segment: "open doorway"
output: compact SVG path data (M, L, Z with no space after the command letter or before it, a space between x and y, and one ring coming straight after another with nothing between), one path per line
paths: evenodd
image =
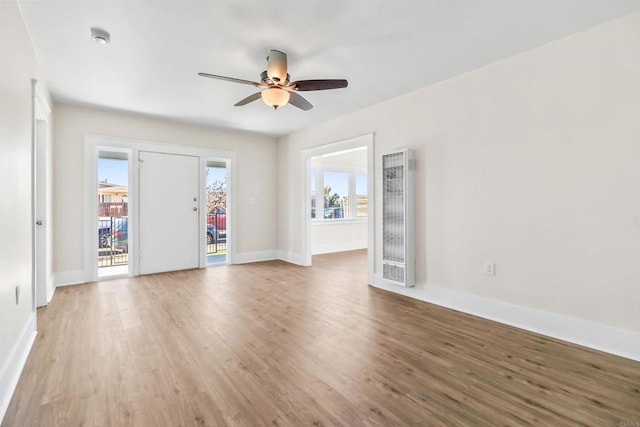
M97 262L99 278L125 275L129 274L129 189L129 156L127 152L104 149L99 149L98 153L97 166L97 210L98 221L97 225L98 243L98 253Z
M312 265L312 254L318 254L361 249L366 252L368 269L368 283L373 283L375 251L374 184L374 139L372 133L347 140L308 149L302 151L302 181L305 185L302 213L302 228L301 232L303 253L302 265Z
M312 255L363 249L367 248L368 197L367 180L367 146L315 156L310 159L311 223L311 245Z
M227 218L227 165L226 161L207 161L206 174L206 194L207 198L206 203L207 208L206 225L207 265L222 264L227 263L227 243L228 239Z

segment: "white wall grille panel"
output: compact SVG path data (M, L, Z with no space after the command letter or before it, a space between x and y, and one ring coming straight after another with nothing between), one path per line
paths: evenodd
M382 236L383 278L405 286L413 286L413 265L409 266L408 261L413 262L412 236L408 234L408 230L413 230L413 216L410 209L413 195L412 190L412 172L409 167L409 150L403 150L383 155L382 160L383 177L382 188L382 198L383 212L382 225L383 231Z

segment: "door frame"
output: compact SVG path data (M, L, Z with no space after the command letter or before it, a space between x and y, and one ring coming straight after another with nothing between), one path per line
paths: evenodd
M363 147L367 147L367 189L368 193L367 220L368 277L368 283L374 283L375 241L375 197L374 184L375 172L374 134L370 133L356 137L328 144L307 149L301 151L302 171L303 175L301 181L303 185L302 191L301 222L302 226L301 233L304 265L312 266L311 217L311 195L310 186L311 158L329 154Z
M52 252L52 212L51 187L52 165L50 123L51 109L41 83L34 79L32 83L32 105L33 111L32 134L32 226L32 296L33 308L45 306L51 301L55 289L53 285L51 256Z
M99 278L97 260L98 258L98 238L96 228L98 221L98 202L97 198L98 188L98 160L100 151L105 151L123 153L127 155L128 177L128 221L127 225L128 231L128 236L133 235L137 229L137 222L132 221L132 217L131 213L137 210L138 205L137 194L137 185L134 189L132 185L133 179L137 179L137 159L133 159L133 149L129 148L100 144L95 146L95 156L91 159L93 174L92 183L95 189L92 193L92 197L87 199L90 211L94 214L93 223L93 233L89 236L93 239L91 248L95 248L95 252L92 255L93 268L91 281L122 277L117 275L113 275ZM133 238L128 241L128 275L133 276L132 271L135 263L131 260L137 260L137 243L137 239ZM134 242L129 245L129 241ZM85 234L85 243L87 237ZM132 246L135 246L132 251Z
M187 145L173 144L93 134L85 134L85 154L84 249L84 275L87 280L94 281L98 279L97 255L98 247L96 225L98 220L97 211L97 162L98 150L129 151L129 223L129 276L139 276L138 236L139 207L137 203L139 194L138 157L139 151L150 151L169 154L191 155L199 158L199 194L201 195L199 203L199 222L201 227L206 221L206 179L204 179L207 160L214 159L227 162L227 207L227 215L229 234L227 245L227 264L232 264L236 257L236 237L234 216L235 208L235 177L236 153L232 151ZM199 243L199 268L206 268L206 235L200 232Z
M225 218L227 229L227 253L225 263L208 264L207 259L207 253L206 249L201 255L200 265L207 267L227 264L231 264L230 259L230 237L235 239L235 233L231 234L232 227L234 223L233 218L229 213L229 209L233 210L232 202L233 198L234 181L231 177L233 163L230 158L220 157L205 157L204 159L201 158L201 167L203 160L205 166L200 168L201 172L201 181L203 184L200 189L200 199L204 201L204 227L207 228L208 212L206 211L207 203L207 185L206 172L209 162L216 162L225 163L226 173L226 186L227 190L226 201L226 218ZM202 241L200 244L207 248L206 241L206 233L200 233Z

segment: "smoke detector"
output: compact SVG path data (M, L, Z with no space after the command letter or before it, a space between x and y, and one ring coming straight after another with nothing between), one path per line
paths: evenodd
M91 37L98 43L104 45L108 44L110 41L110 34L106 31L99 28L91 28Z

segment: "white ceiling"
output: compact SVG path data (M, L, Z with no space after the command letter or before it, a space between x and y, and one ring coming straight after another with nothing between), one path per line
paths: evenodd
M282 135L372 105L630 13L640 10L640 0L403 0L175 1L113 1L23 0L19 2L46 80L54 97L58 101L134 112L227 128L242 129L273 135ZM266 64L265 56L271 48L286 51L292 80L324 78L347 78L349 88L329 91L302 93L316 107L306 113L289 105L275 111L258 101L243 107L233 107L236 102L256 91L254 87L197 77L199 71L257 81ZM104 46L96 44L89 36L89 28L96 26L111 32L111 44Z
M335 171L346 172L362 173L366 174L368 165L367 151L367 147L360 148L336 152L326 155L311 158L310 169L316 169L321 168Z

